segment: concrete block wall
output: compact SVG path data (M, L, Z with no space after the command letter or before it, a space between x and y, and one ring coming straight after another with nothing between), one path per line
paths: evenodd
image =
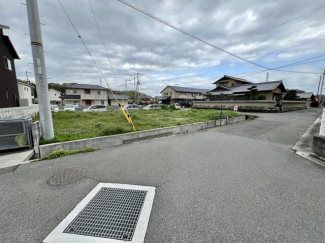
M19 107L5 108L1 108L0 111L0 119L13 118L30 118L38 114L39 110L38 105L33 105L31 106Z
M240 117L217 120L177 126L155 129L129 133L116 135L107 136L85 139L71 141L59 143L48 144L39 146L40 147L34 150L38 150L40 157L44 157L50 154L55 151L62 149L67 150L77 150L89 147L96 149L102 149L110 147L115 146L126 144L128 140L134 140L138 139L143 140L142 138L148 137L148 138L165 134L178 134L192 132L220 126L227 124L231 124L243 121L245 120L245 116Z
M321 136L314 136L312 144L312 149L311 154L317 157L320 157L321 159L325 160L325 137Z

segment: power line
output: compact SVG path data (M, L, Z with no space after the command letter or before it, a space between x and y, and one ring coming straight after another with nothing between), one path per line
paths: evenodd
M236 45L247 40L262 34L270 31L276 28L280 27L284 25L300 18L304 16L317 11L324 8L325 6L325 5L323 5L319 7L318 8L303 14L291 19L280 24L268 29L254 35L239 41L228 46L225 48L228 48L232 46Z
M132 119L128 113L128 111L123 109L119 103L117 98L107 81L98 65L97 64L88 48L83 40L81 36L77 30L71 19L65 9L60 0L58 0L59 3L65 14L69 20L73 27L75 31L88 53L98 70L100 74L106 83L111 93L114 97L116 101L119 105L120 110L121 110L124 115L126 119L131 125L133 129L133 131L135 131L135 127Z
M202 39L171 24L166 21L159 18L135 6L123 0L117 0L127 6L132 8L137 11L157 21L186 35L196 40L214 48L225 53L234 57L241 60L251 64L265 69L269 69L269 68L254 62L248 60L244 58L230 52L221 48Z
M112 73L114 77L116 83L118 86L118 84L114 70L109 57L106 46L103 39L98 23L93 10L90 0L88 0L89 5L93 16L99 33L101 40L105 50L106 55L110 65ZM118 87L119 89L119 86Z

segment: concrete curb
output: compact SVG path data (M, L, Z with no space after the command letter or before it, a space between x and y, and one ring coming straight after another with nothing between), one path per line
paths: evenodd
M197 131L216 127L235 123L240 122L245 120L245 116L239 116L241 117L229 118L228 120L224 119L183 125L163 128L128 133L108 136L98 137L93 138L70 141L60 143L56 143L44 145L39 146L35 148L35 151L39 151L40 158L44 157L50 154L55 151L62 149L67 150L77 150L89 147L95 149L102 149L125 144L131 143L136 141L145 140L162 136L179 134Z
M17 169L18 166L25 163L29 163L27 162L33 157L34 153L34 152L32 149L29 154L21 161L17 161L17 163L13 163L13 164L6 167L0 168L0 175L8 173L13 172Z

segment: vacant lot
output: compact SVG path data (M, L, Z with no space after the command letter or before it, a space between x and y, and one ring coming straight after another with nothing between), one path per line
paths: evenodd
M91 112L92 113L80 112L63 112L53 113L53 119L55 134L55 138L47 141L41 140L41 144L68 141L80 139L111 135L132 132L132 127L126 120L121 111ZM185 124L214 120L216 115L220 116L220 111L214 110L190 110L186 111L170 110L154 110L150 111L141 110L137 111L129 111L134 123L137 131L139 131ZM223 114L232 117L240 116L240 114L228 111L223 111ZM37 116L35 120L39 119Z

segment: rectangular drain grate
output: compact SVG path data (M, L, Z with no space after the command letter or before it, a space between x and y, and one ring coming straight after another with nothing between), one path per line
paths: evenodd
M99 183L55 228L42 242L47 243L119 243L127 242L134 243L143 243L148 225L155 193L155 187L133 185L106 183Z
M109 238L127 241L131 241L138 221L147 192L145 191L123 189L109 188L103 187L88 204L77 216L63 232L66 233L100 237Z

